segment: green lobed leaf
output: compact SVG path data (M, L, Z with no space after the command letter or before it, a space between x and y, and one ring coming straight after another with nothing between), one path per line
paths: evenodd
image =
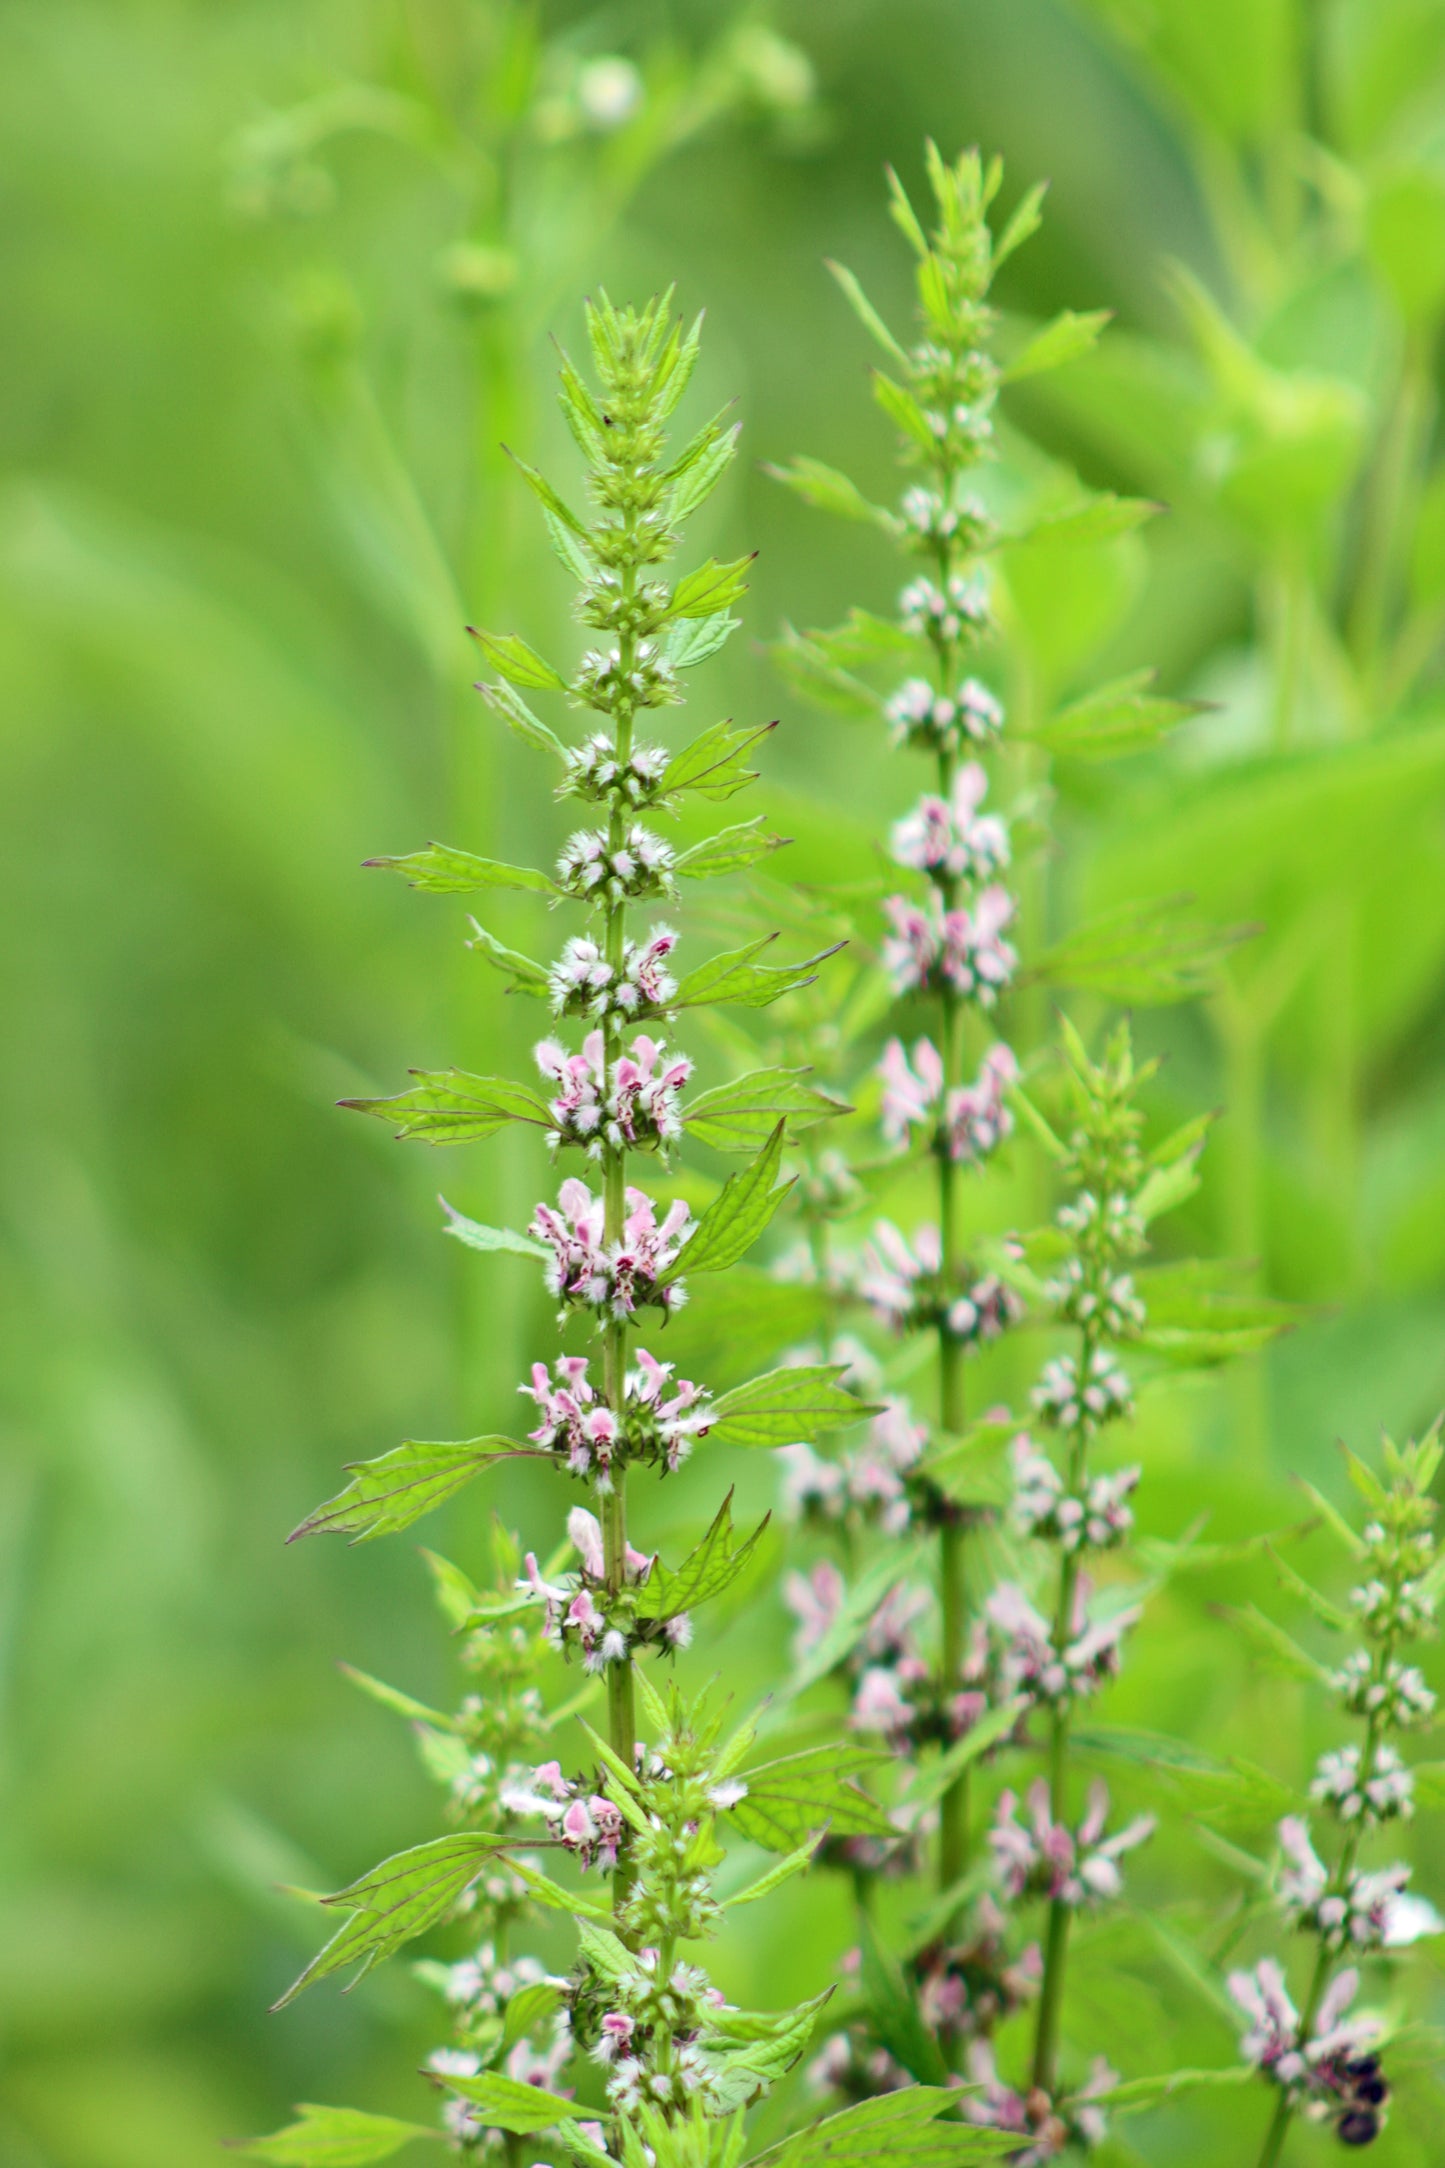
M526 993L542 999L550 999L550 985L547 969L525 955L503 945L473 918L470 922L472 929L472 938L466 945L482 954L489 963L511 981L507 990Z
M1131 1727L1101 1725L1079 1728L1074 1741L1081 1755L1117 1759L1154 1771L1176 1793L1188 1811L1205 1821L1262 1826L1276 1822L1299 1806L1297 1793L1269 1774L1237 1756L1222 1761L1181 1740Z
M957 2109L959 2094L954 2087L943 2085L906 2087L852 2105L775 2144L749 2164L747 2168L813 2168L832 2163L835 2168L929 2168L953 2168L953 2164L992 2158L1018 2148L1018 2134L974 2128L954 2122L941 2123L937 2119Z
M869 523L891 529L893 521L891 513L867 500L849 476L815 459L802 455L796 455L785 465L768 464L763 470L814 508L848 520Z
M756 728L738 729L728 720L711 727L673 757L663 775L658 796L668 796L688 788L700 795L720 800L730 796L750 782L757 780L757 771L746 768L741 757L746 749L778 726L774 721Z
M436 1710L350 1664L342 1660L337 1668L368 1697L411 1721L424 1723L441 1730L455 1728L456 1719Z
M444 2135L439 2129L354 2109L302 2103L295 2110L300 2120L278 2132L246 2142L235 2149L245 2157L272 2164L272 2168L365 2168L365 2164L388 2158L415 2139L438 2140Z
M1096 994L1126 1004L1168 1004L1191 998L1210 986L1227 951L1246 936L1248 929L1210 927L1191 918L1186 899L1170 898L1147 904L1131 904L1111 911L1041 955L1034 974L1049 983Z
M566 749L561 739L536 716L515 690L504 682L499 684L479 684L476 688L487 702L519 737L535 746L560 758L565 758Z
M522 1856L509 1860L509 1866L526 1885L534 1900L550 1910L562 1911L580 1919L604 1924L612 1917L611 1908L607 1901L561 1886Z
M881 1411L877 1406L861 1402L837 1382L845 1373L845 1365L799 1365L779 1367L727 1392L714 1402L709 1421L709 1436L716 1442L744 1448L769 1448L810 1441L825 1430L846 1426Z
M471 893L491 887L556 895L563 893L549 875L534 869L516 867L478 857L466 852L433 843L421 851L398 857L378 857L364 861L366 866L398 871L416 888L433 893Z
M869 300L855 275L844 266L830 259L826 259L827 268L836 281L859 319L882 348L904 367L908 366L909 358L905 349L895 337L884 320Z
M803 1082L810 1070L777 1068L753 1071L702 1093L687 1103L682 1116L685 1126L703 1142L720 1151L756 1149L771 1131L780 1116L803 1117L790 1123L790 1134L823 1120L852 1111L844 1103Z
M1237 2062L1218 2069L1188 2069L1124 2081L1109 2091L1103 2103L1110 2115L1136 2113L1182 2094L1207 2088L1233 2087L1250 2083L1258 2074L1251 2064Z
M871 1920L865 1916L860 1921L860 1984L872 2026L883 2044L913 2077L932 2084L945 2085L949 2074L938 2041L921 2014L915 1989L890 1951L884 1947Z
M718 832L690 848L676 859L674 869L677 874L691 878L717 877L740 870L766 857L789 840L767 831L764 826L764 815L749 822L738 824Z
M767 1514L748 1538L735 1548L731 1509L733 1490L729 1490L702 1540L675 1571L669 1571L657 1560L636 1598L637 1616L644 1619L666 1620L686 1612L723 1591L741 1574L772 1516Z
M808 1749L743 1773L748 1790L744 1798L726 1811L741 1835L770 1850L789 1854L824 1823L834 1836L863 1835L891 1838L898 1835L884 1809L851 1781L851 1775L888 1760L883 1752L845 1742Z
M474 2076L446 2075L445 2087L476 2105L489 2126L519 2135L533 2134L569 2119L590 2117L594 2112L585 2106L549 2093L541 2088L496 2072L484 2072Z
M1056 756L1084 760L1100 760L1126 756L1152 747L1186 718L1203 711L1208 703L1159 696L1146 691L1156 673L1145 669L1106 684L1058 712L1025 734Z
M1259 1654L1266 1667L1293 1679L1317 1685L1327 1684L1331 1675L1328 1669L1301 1647L1276 1623L1251 1604L1240 1608L1224 1607L1221 1613L1243 1636Z
M582 519L574 513L544 476L504 444L502 448L542 504L577 538L587 539L589 531Z
M562 2005L565 1989L551 1980L534 1981L516 1990L506 2001L503 2029L497 2052L501 2055L518 2040L552 2017Z
M936 1433L915 1470L947 1498L960 1505L1001 1505L1012 1497L1013 1479L1008 1464L1008 1448L1023 1426L1017 1418L982 1417L957 1436Z
M462 1214L441 1197L440 1202L447 1217L444 1232L461 1241L467 1246L482 1252L507 1252L544 1260L553 1254L547 1246L530 1236L508 1229L498 1229L474 1221Z
M707 660L722 647L741 621L724 610L716 614L687 620L678 624L667 636L665 643L666 657L674 669L692 668Z
M1081 545L1113 539L1137 528L1162 508L1147 500L1123 498L1109 492L1100 492L1062 509L1041 515L1026 531L1005 538L1011 547Z
M1106 310L1083 312L1065 310L1032 336L1003 371L1003 381L1012 382L1059 367L1091 350L1110 319L1112 312Z
M360 1978L372 1966L449 1915L492 1854L506 1846L508 1839L488 1834L465 1832L451 1834L387 1859L360 1880L321 1902L350 1910L352 1916L272 2007L279 2011L315 1980L355 1964Z
M665 615L668 620L706 619L724 613L747 592L746 575L758 553L753 552L739 560L723 563L710 559L675 583Z
M901 431L925 452L932 453L936 450L936 443L925 412L913 395L881 371L875 369L871 376L873 394L876 402Z
M800 633L786 625L781 638L767 651L779 672L794 690L824 709L856 718L876 719L880 711L880 699L871 687L832 660L816 635Z
M405 1092L388 1098L340 1100L340 1107L368 1113L397 1126L398 1140L415 1138L433 1145L473 1142L486 1137L508 1123L520 1121L549 1127L551 1119L546 1102L527 1086L502 1078L479 1078L456 1069L440 1072L411 1071L417 1082Z
M478 642L492 667L511 684L523 689L567 690L566 679L516 634L496 635L469 626L469 631Z
M1041 208L1048 184L1040 182L1031 187L1020 201L994 245L993 260L996 268L1038 231L1042 223Z
M1239 1268L1222 1261L1186 1260L1166 1266L1147 1268L1136 1274L1138 1290L1146 1306L1148 1324L1141 1336L1142 1344L1182 1364L1205 1365L1257 1350L1294 1327L1306 1313L1298 1306L1240 1289L1229 1282ZM1149 1201L1157 1213L1157 1189Z
M785 1123L780 1120L754 1161L748 1167L728 1177L718 1195L699 1218L672 1265L659 1277L658 1286L669 1284L686 1273L724 1270L739 1260L762 1233L793 1186L793 1179L775 1186L783 1148Z
M741 425L728 423L727 419L735 402L730 401L695 433L660 476L664 484L674 484L717 446L730 427L736 432Z
M403 1530L464 1488L477 1474L499 1461L519 1457L546 1457L533 1448L503 1436L487 1436L467 1441L408 1441L384 1455L363 1463L347 1464L354 1477L342 1492L316 1509L287 1537L288 1542L317 1533L347 1534L355 1544Z
M676 1009L721 1003L760 1007L815 982L813 967L837 952L844 945L841 941L796 964L776 966L759 965L752 961L778 937L770 933L729 952L714 956L683 977L670 1006Z
M821 1826L818 1832L811 1833L800 1847L780 1859L760 1877L734 1896L726 1900L724 1909L730 1909L756 1901L768 1895L811 1865L822 1831Z
M710 495L735 456L741 425L736 424L717 433L706 447L682 469L667 502L666 515L669 526L678 527L689 518Z

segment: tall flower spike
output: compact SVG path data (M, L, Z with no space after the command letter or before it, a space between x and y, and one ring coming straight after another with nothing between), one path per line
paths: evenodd
M629 1476L669 1476L737 1406L790 1407L791 1372L751 1382L719 1401L631 1335L663 1326L698 1277L736 1262L767 1225L788 1187L777 1180L786 1118L807 1103L818 1120L840 1109L770 1070L685 1100L693 1063L674 1043L674 1020L693 1006L737 996L757 1007L811 980L809 966L758 965L758 946L679 973L673 927L630 915L699 875L748 867L778 842L756 821L679 854L652 827L690 790L741 787L740 751L759 733L717 726L671 757L636 737L642 714L679 705L684 676L732 632L748 560L662 576L682 524L728 466L737 432L712 422L674 455L665 428L693 369L700 331L671 321L666 299L634 312L601 299L587 314L599 394L563 359L562 407L587 463L589 520L525 465L559 555L579 579L578 616L602 637L568 677L514 636L476 635L499 680L481 688L495 712L561 768L562 788L602 813L565 843L553 877L438 846L386 864L440 893L519 887L582 907L591 917L550 968L506 948L479 924L472 945L514 985L582 1024L581 1045L550 1035L535 1050L545 1092L504 1079L427 1073L395 1100L350 1102L429 1142L468 1142L520 1122L587 1164L537 1203L527 1234L481 1225L448 1208L448 1232L474 1248L528 1257L567 1320L585 1321L601 1348L536 1361L520 1391L532 1412L528 1436L406 1445L368 1464L302 1527L371 1535L404 1528L501 1458L547 1462L591 1501L565 1513L565 1542L500 1543L501 1588L478 1593L454 1567L440 1569L443 1606L487 1669L490 1694L468 1702L451 1729L424 1726L429 1762L446 1769L458 1831L401 1855L335 1899L355 1914L292 1989L354 1960L366 1966L423 1929L465 1913L469 1946L455 1963L425 1968L455 2019L455 2037L426 2066L444 2094L443 2130L469 2156L566 2122L568 2158L630 2162L736 2135L737 2114L805 2051L812 2011L736 2012L678 1947L714 1934L723 1908L712 1887L727 1826L789 1857L767 1884L805 1866L823 1826L876 1841L890 1834L881 1810L841 1777L871 1757L851 1741L817 1761L809 1794L747 1762L754 1723L726 1737L706 1701L659 1693L640 1668L688 1647L694 1609L741 1574L763 1530L738 1538L727 1492L698 1548L674 1568L630 1540ZM684 1144L693 1118L707 1141L751 1155L700 1217L629 1179ZM566 1758L575 1701L549 1713L537 1681L559 1656L602 1682L608 1727L583 1764ZM585 1944L566 1978L552 1977L514 1946L537 1899L585 1918ZM606 724L570 752L522 698L530 689L563 693ZM579 1875L611 1875L612 1909L551 1880L527 1846L543 1847ZM857 1404L833 1389L809 1403L817 1428L852 1415ZM604 2116L578 2120L573 2097L584 2082L605 2091ZM873 1485L881 1493L907 1456L898 1442ZM740 1138L721 1117L740 1104L748 1115ZM348 2110L348 2158L365 2137ZM287 2157L311 2157L294 2131Z
M1362 1643L1330 1677L1342 1711L1363 1727L1360 1738L1321 1756L1310 1790L1326 1824L1319 1841L1302 1815L1280 1823L1275 1895L1282 1918L1317 1945L1300 2006L1291 1998L1282 1965L1272 1955L1229 1975L1228 1987L1246 2022L1240 2053L1274 2089L1275 2100L1259 2159L1261 2168L1274 2168L1296 2114L1331 2122L1339 2139L1352 2148L1372 2143L1385 2122L1390 2090L1381 2062L1381 2024L1367 2012L1352 2013L1360 1978L1355 1959L1380 1961L1445 1927L1431 1902L1409 1891L1410 1869L1405 1864L1365 1865L1365 1855L1385 1825L1397 1825L1415 1812L1414 1777L1391 1738L1432 1720L1435 1698L1403 1653L1411 1644L1434 1636L1445 1572L1431 1491L1442 1462L1439 1423L1424 1439L1401 1448L1384 1441L1383 1476L1351 1454L1348 1469L1369 1517L1356 1537L1341 1522L1359 1575L1347 1613L1335 1613L1322 1596L1312 1600L1343 1627L1353 1618Z

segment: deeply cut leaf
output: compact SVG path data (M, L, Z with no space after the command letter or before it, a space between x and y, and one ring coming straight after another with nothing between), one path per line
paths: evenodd
M499 714L513 731L525 741L560 758L565 758L566 748L554 732L535 715L516 690L507 684L483 684L476 688L494 711Z
M1203 711L1207 703L1159 696L1147 691L1155 674L1147 669L1108 683L1053 715L1026 734L1054 755L1085 761L1122 757L1150 748L1189 716Z
M740 1575L772 1516L766 1515L743 1544L734 1547L731 1508L733 1492L729 1490L703 1539L675 1571L669 1571L657 1560L637 1597L637 1614L641 1619L666 1620L685 1613L698 1604L722 1592Z
M510 683L522 689L566 690L566 682L559 672L517 635L495 635L476 628L468 628L481 647L491 665Z
M724 612L747 592L746 575L756 556L755 552L739 560L723 563L710 559L675 583L666 614L669 619L693 619L710 618Z
M805 1083L809 1070L776 1068L753 1071L700 1094L686 1104L682 1118L689 1131L714 1149L728 1151L756 1149L770 1133L780 1116L803 1117L789 1122L790 1135L821 1120L852 1111L844 1103Z
M443 1198L438 1198L446 1217L445 1233L461 1241L467 1246L482 1252L507 1252L543 1260L549 1259L552 1253L543 1243L510 1229L498 1229L472 1220L455 1209Z
M466 945L481 953L492 966L509 980L508 990L526 993L545 1000L550 998L550 983L546 969L527 956L505 946L472 919L472 938Z
M845 945L840 942L795 964L771 966L752 961L778 937L772 934L706 960L682 979L670 1007L681 1008L726 1003L743 1006L761 1007L815 982L815 967Z
M356 1883L321 1901L348 1910L353 1914L272 2008L282 2009L315 1980L355 1964L359 1979L370 1967L447 1917L496 1851L509 1841L494 1835L469 1832L449 1835L389 1858Z
M811 506L845 519L889 527L893 524L891 515L865 498L849 476L812 458L797 455L785 465L768 465L764 470Z
M764 815L752 821L736 825L715 833L680 855L675 862L675 873L690 878L716 877L740 870L758 861L784 845L789 840L769 832L763 826Z
M1003 371L1003 380L1009 382L1054 369L1091 350L1110 319L1110 311L1077 312L1065 310L1032 336Z
M724 610L716 614L688 620L677 625L666 639L666 656L674 669L692 668L707 660L722 647L741 621Z
M380 857L364 861L367 866L401 872L413 887L432 893L464 894L494 888L558 895L562 892L550 876L536 869L512 866L478 857L464 851L433 843L421 851L398 857Z
M876 1406L861 1402L837 1383L845 1373L845 1365L800 1365L783 1367L750 1380L713 1402L708 1433L714 1442L747 1448L768 1448L812 1440L823 1431L848 1425L880 1411Z
M242 2156L271 2164L273 2168L365 2168L365 2164L389 2158L414 2139L439 2140L443 2134L439 2129L353 2109L302 2103L295 2109L300 2120L284 2129L235 2148Z
M756 728L738 729L728 720L711 727L673 757L663 775L658 794L665 797L689 788L710 799L723 800L757 778L757 771L746 768L742 756L746 749L778 726L774 721Z
M687 1273L724 1270L739 1260L767 1226L793 1185L792 1180L775 1186L784 1140L784 1123L779 1121L756 1159L748 1167L729 1177L717 1197L705 1210L671 1266L659 1277L658 1285L666 1285Z
M747 1795L727 1811L740 1834L769 1850L786 1853L794 1850L824 1822L833 1836L863 1835L890 1838L898 1836L884 1809L851 1781L852 1775L888 1759L878 1750L845 1743L808 1749L743 1773Z
M487 2125L522 2136L549 2128L564 2120L590 2116L593 2112L586 2107L551 2094L540 2088L497 2072L486 2072L473 2076L448 2075L444 2081L448 2089L476 2105Z
M416 1139L435 1145L472 1142L486 1137L514 1120L549 1127L551 1118L545 1101L527 1086L502 1078L479 1078L455 1069L441 1072L412 1071L417 1083L401 1094L383 1098L342 1100L339 1105L396 1124L397 1139Z
M538 1450L503 1436L487 1436L468 1441L446 1442L410 1441L371 1461L349 1465L354 1477L342 1492L315 1510L291 1533L288 1542L317 1533L347 1534L356 1543L399 1532L453 1496L483 1470L501 1460L519 1457L539 1457Z

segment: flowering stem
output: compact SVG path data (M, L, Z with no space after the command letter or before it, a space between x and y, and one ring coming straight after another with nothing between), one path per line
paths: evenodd
M1050 1907L1032 2075L1034 2085L1051 2094L1054 2089L1071 1909L1060 1896L1052 1898ZM1050 1744L1049 1781L1051 1823L1062 1824L1066 1812L1070 1714L1070 1705L1066 1691L1054 1708ZM1063 1553L1052 1643L1056 1656L1061 1659L1070 1642L1079 1570L1079 1552L1071 1550ZM1067 1478L1067 1496L1078 1500L1085 1488L1088 1433L1087 1420L1082 1411L1071 1437ZM1081 1381L1089 1378L1096 1349L1095 1335L1087 1325L1082 1329L1079 1368Z

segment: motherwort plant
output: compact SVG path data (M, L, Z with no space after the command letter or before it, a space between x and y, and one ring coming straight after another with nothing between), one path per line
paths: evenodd
M468 1947L457 1961L421 1968L454 2010L457 2039L429 2060L447 2136L465 2154L647 2168L736 2168L745 2111L806 2049L822 1999L773 2014L732 2009L694 1958L730 1905L754 1901L807 1864L822 1833L888 1836L887 1818L849 1779L877 1756L854 1740L758 1761L753 1724L648 1673L689 1643L692 1614L745 1571L761 1529L738 1541L725 1495L698 1547L673 1566L633 1542L628 1512L639 1478L665 1479L689 1454L777 1444L859 1416L830 1366L788 1367L714 1397L659 1356L655 1337L695 1284L739 1259L778 1209L785 1127L837 1111L796 1072L762 1071L689 1097L692 1063L669 1039L678 1016L707 1003L765 1004L806 980L809 966L765 962L766 938L679 969L678 934L663 917L683 880L747 866L775 844L757 820L678 851L654 825L690 793L721 801L753 779L743 757L762 732L718 724L673 753L644 733L644 722L681 700L682 674L715 651L733 628L747 560L663 576L681 525L729 465L737 430L716 419L675 452L665 432L697 359L699 332L671 322L665 300L633 312L601 300L587 313L598 391L563 358L561 406L586 463L592 508L585 518L524 465L558 554L579 580L578 615L600 637L567 676L514 636L477 635L499 679L481 689L501 719L556 765L559 792L585 809L552 874L434 846L385 864L431 892L523 890L587 914L551 966L532 961L475 923L472 945L509 985L550 1008L556 1030L535 1049L541 1083L426 1072L396 1099L349 1102L432 1144L474 1142L518 1123L535 1127L570 1171L521 1234L449 1214L447 1231L475 1249L532 1260L567 1323L591 1328L591 1349L537 1361L521 1385L527 1434L405 1444L366 1465L297 1532L344 1531L358 1541L404 1528L501 1459L545 1463L580 1499L536 1550L498 1536L499 1587L485 1591L439 1563L441 1599L483 1683L452 1720L366 1682L419 1724L460 1826L383 1864L324 1902L348 1917L282 2000L342 1967L363 1970L427 1930L464 1918ZM965 2161L991 2149L980 2133L932 2127L951 2096L921 2089L833 2122L827 2143L887 2160ZM307 2108L298 2124L255 2147L262 2158L300 2164L379 2159L428 2128L340 2109ZM662 1170L688 1133L749 1158L698 1217L640 1185L638 1166ZM538 1906L576 1918L578 1955L566 1973L547 1972L522 1946ZM606 1736L544 1699L560 1656L606 1697ZM782 1857L725 1901L715 1883L728 1830ZM578 743L564 743L523 698L532 691L559 693L597 719ZM810 2159L808 2138L773 2148L771 2164Z
M1435 1615L1445 1590L1445 1560L1434 1531L1437 1509L1429 1494L1443 1462L1438 1425L1422 1441L1399 1448L1385 1440L1383 1478L1353 1454L1347 1466L1369 1516L1361 1534L1319 1501L1361 1574L1345 1612L1292 1574L1290 1580L1318 1619L1359 1644L1337 1667L1327 1671L1274 1627L1271 1633L1298 1674L1319 1676L1360 1736L1321 1755L1309 1792L1326 1832L1319 1840L1303 1814L1281 1820L1274 1896L1278 1913L1313 1946L1298 2007L1289 1993L1284 1967L1274 1955L1229 1976L1228 1989L1249 2023L1241 2051L1275 2093L1259 2168L1274 2168L1296 2117L1329 2124L1345 2146L1372 2144L1384 2123L1391 2091L1381 2061L1387 2027L1379 2016L1354 2009L1363 1966L1388 1967L1393 1954L1445 1929L1432 1904L1409 1891L1410 1867L1378 1860L1380 1832L1412 1818L1421 1788L1433 1802L1441 1799L1440 1764L1413 1770L1402 1758L1395 1739L1433 1724L1437 1699L1408 1652L1437 1631Z
M1000 363L990 289L997 269L1039 223L1034 191L995 237L988 222L1001 171L970 152L949 166L928 146L937 224L928 232L894 177L892 211L915 253L921 333L911 346L896 338L847 271L834 271L895 373L874 374L877 401L898 427L910 480L896 512L873 507L848 478L806 457L777 472L808 503L881 528L910 561L894 622L857 609L834 631L787 634L776 653L788 679L832 708L886 721L896 746L923 754L931 770L923 796L890 830L893 877L879 893L880 961L897 1028L882 1050L873 1087L894 1182L926 1180L934 1209L912 1231L878 1220L852 1259L832 1240L813 1255L837 1308L884 1329L894 1349L838 1345L855 1387L885 1401L865 1444L833 1459L794 1447L787 1478L790 1501L809 1521L842 1536L853 1587L829 1557L788 1584L799 1626L797 1691L832 1670L850 1685L849 1731L881 1740L896 1758L894 1845L855 1839L840 1848L863 1898L858 2008L815 2066L820 2080L856 2096L971 2071L970 2118L1017 2136L1020 2159L1037 2160L1101 2136L1105 2067L1060 2078L1061 2025L1071 1920L1121 1892L1121 1859L1150 1833L1149 1817L1112 1827L1102 1784L1078 1801L1070 1747L1073 1708L1112 1680L1140 1603L1127 1582L1106 1583L1099 1561L1128 1541L1138 1468L1098 1457L1134 1400L1119 1349L1155 1340L1136 1268L1151 1220L1192 1192L1205 1123L1192 1123L1150 1152L1139 1094L1153 1067L1136 1063L1127 1027L1114 1031L1097 1061L1065 1019L1061 1065L995 1035L1022 977L1137 1000L1174 1000L1196 989L1219 946L1151 914L1125 915L1046 951L1011 886L1019 838L1037 848L1038 798L1000 804L1000 789L1041 751L1091 758L1146 746L1189 710L1126 679L1052 715L1009 722L999 690L1011 555L1043 539L1088 545L1135 523L1149 508L1093 496L1021 525L1007 490L981 494L981 469L1000 449L1000 385L1068 359L1093 342L1103 318L1064 315ZM974 1185L980 1169L1023 1126L1068 1188L1054 1223L1022 1238L990 1234ZM1045 1361L1026 1415L967 1405L967 1363L1024 1322L1068 1337ZM871 1915L871 1879L914 1872L928 1859L937 1891L896 1961ZM986 1818L971 1810L969 1777L1006 1746L1043 1754L1044 1773L1000 1794ZM858 1212L891 1170L836 1164L811 1201L815 1227ZM1175 1289L1167 1336L1175 1359L1228 1353ZM991 2035L1033 2001L1032 2042L1015 2086L998 2076ZM1023 1067L1063 1077L1063 1119L1047 1120ZM931 1343L936 1394L930 1419L896 1389L918 1375ZM1019 1932L1029 1906L1042 1906L1042 1949ZM890 1540L859 1551L868 1523Z

